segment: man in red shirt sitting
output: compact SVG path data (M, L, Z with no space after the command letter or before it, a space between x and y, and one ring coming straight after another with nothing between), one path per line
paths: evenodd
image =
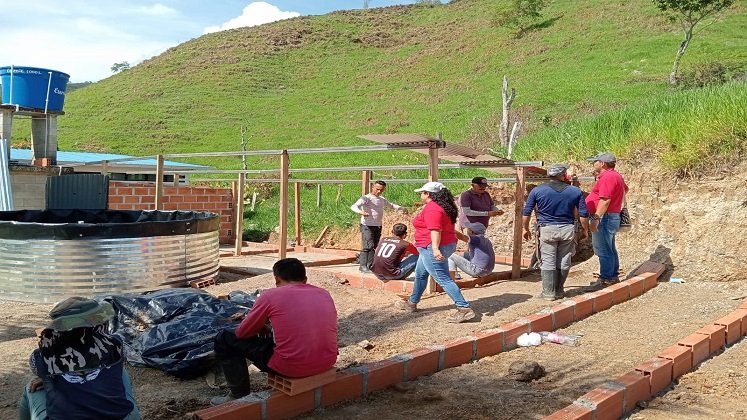
M325 372L334 366L337 356L337 314L333 299L327 290L307 284L306 270L302 262L295 258L285 258L278 261L272 266L277 288L262 291L251 309L235 331L223 330L215 336L215 354L223 370L230 392L230 396L213 398L210 402L215 405L250 394L250 379L246 362L247 358L261 371L292 377L305 377Z

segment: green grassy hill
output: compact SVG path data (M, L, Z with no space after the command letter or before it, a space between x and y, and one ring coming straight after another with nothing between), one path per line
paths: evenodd
M439 7L415 6L341 12L206 35L177 46L131 69L68 95L65 116L59 120L61 149L103 150L133 154L239 150L239 126L249 124L252 149L266 149L365 144L356 134L403 132L444 133L445 139L482 148L494 145L502 74L507 74L519 94L514 107L530 133L557 126L565 121L632 104L636 106L672 94L664 82L681 36L679 28L666 23L649 0L576 2L556 0L546 9L544 27L515 40L510 30L493 24L494 11L506 1L463 0ZM684 69L703 62L719 62L735 68L747 68L747 9L744 4L733 8L695 38L683 61ZM339 157L339 164L388 163L392 155L383 153L372 156L349 155ZM315 166L329 158L309 154L293 164ZM214 166L237 167L237 159L209 160ZM529 158L532 151L523 146L519 156Z
M518 93L513 110L526 125L515 157L519 159L573 160L600 149L610 149L622 155L653 154L674 170L687 171L700 167L708 156L743 149L747 138L747 85L742 81L705 89L670 89L665 82L682 35L679 27L666 23L649 0L553 1L537 29L516 40L512 30L494 25L496 10L508 4L508 0L455 0L446 6L413 6L340 12L205 35L180 45L133 68L69 94L64 117L59 119L59 149L105 151L142 155L161 153L240 150L240 125L249 125L249 149L276 149L370 144L355 137L360 134L406 132L443 133L446 140L480 148L495 147L501 102L500 85L505 73ZM740 2L696 35L683 60L682 69L685 73L704 63L722 63L731 73L747 71L747 4ZM422 154L383 153L293 156L292 167L309 167L426 162ZM346 206L334 205L303 221L312 232L329 223L354 223ZM267 232L276 224L276 199L271 198L250 215L250 231ZM240 169L239 158L192 160L223 168ZM410 202L409 187L392 188L387 195L399 202ZM276 168L276 158L250 158L251 168ZM357 186L346 186L343 203L354 199ZM355 177L360 174L328 174L319 177ZM335 186L328 186L324 196L335 195ZM313 202L314 189L305 200Z

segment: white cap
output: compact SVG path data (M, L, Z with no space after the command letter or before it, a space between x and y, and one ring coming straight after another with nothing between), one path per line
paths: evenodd
M420 188L413 190L416 192L420 192L424 191L432 193L439 192L443 189L445 188L443 184L438 182L428 182L425 184Z

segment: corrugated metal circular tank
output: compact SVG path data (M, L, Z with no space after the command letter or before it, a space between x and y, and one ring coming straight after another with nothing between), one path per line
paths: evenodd
M130 292L139 292L187 285L193 281L217 277L219 267L219 215L210 212L156 211L71 210L24 210L20 211L0 212L0 299L40 303L52 303L71 296L89 296Z

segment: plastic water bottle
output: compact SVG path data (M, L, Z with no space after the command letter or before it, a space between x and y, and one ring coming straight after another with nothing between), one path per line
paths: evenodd
M540 332L539 334L541 337L543 343L548 342L571 346L578 346L578 339L582 336L576 335L569 335L561 334L553 332Z

